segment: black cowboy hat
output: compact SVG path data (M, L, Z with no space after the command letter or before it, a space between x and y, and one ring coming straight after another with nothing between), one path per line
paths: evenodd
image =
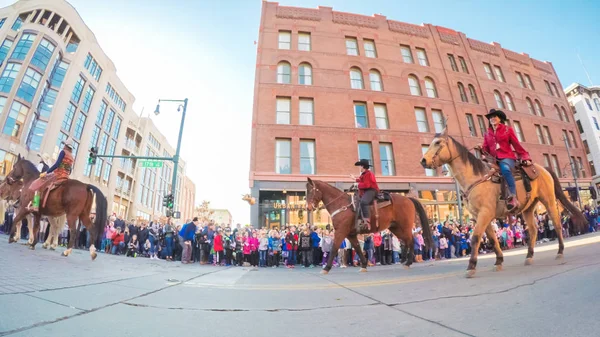
M368 160L366 159L362 159L358 161L353 165L356 166L361 166L367 168L368 168L372 165L370 165Z
M502 111L501 110L491 109L489 113L484 116L489 120L491 117L496 116L504 123L507 119L507 118L506 114Z

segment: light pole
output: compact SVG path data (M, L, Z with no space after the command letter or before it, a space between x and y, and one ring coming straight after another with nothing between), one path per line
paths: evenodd
M459 224L462 225L463 213L461 195L460 188L458 183L456 179L452 177L454 181L455 185L455 191L457 199L458 208L459 214ZM442 171L442 175L446 176L449 172L449 171L444 164Z
M181 122L179 132L177 145L176 149L176 153L172 159L174 165L173 172L172 184L171 189L171 193L175 201L175 194L177 178L178 166L182 136L184 126L187 107L188 102L188 98L181 100L163 99L159 99L158 103L154 112L156 116L160 114L160 102L169 102L184 103L179 105L177 110L180 111L183 107ZM172 207L168 209L170 210L170 216L174 212ZM172 205L174 206L174 200Z
M577 178L579 171L576 170L576 166L577 167L575 162L570 155L570 148L566 136L562 136L567 150L567 152L571 166L571 171L574 181L576 189L578 203L581 211L583 209L579 192L579 188Z

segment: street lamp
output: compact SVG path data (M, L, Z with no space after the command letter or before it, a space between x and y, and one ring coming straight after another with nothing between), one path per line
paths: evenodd
M159 116L160 112L160 102L173 102L180 103L177 109L178 113L182 109L182 115L177 144L176 152L172 160L174 165L172 181L171 190L172 195L175 197L176 193L175 192L177 179L178 165L183 130L184 126L187 107L188 102L188 98L181 100L163 99L159 99L154 114ZM172 214L173 209L170 209Z
M457 181L453 176L452 178L455 183L455 190L457 199L459 214L459 224L462 225L463 213L461 194L459 185ZM442 169L442 175L446 176L449 172L445 164Z

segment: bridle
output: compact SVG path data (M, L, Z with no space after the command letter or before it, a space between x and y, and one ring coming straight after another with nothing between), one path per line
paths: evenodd
M333 219L334 216L342 212L347 211L348 207L352 206L352 202L350 202L350 204L344 206L334 211L329 216ZM348 195L344 193L341 194L341 195L335 198L323 206L326 208L334 202L342 197L347 197ZM313 210L317 209L316 208L312 199L311 197L310 205L312 206ZM319 192L319 190L315 185L313 192Z
M439 162L438 164L440 152L444 148L440 146L437 150L432 157L431 162L432 162L431 169L436 169L444 164L440 163ZM459 157L458 153L456 156L452 156L451 148L448 141L450 139L448 135L447 135L442 139L446 141L446 147L450 155L450 160L448 160L446 164L452 163L451 162L455 159Z

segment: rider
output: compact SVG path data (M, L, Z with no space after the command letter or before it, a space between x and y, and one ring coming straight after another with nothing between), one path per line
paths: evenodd
M73 144L72 140L65 140L63 143L63 148L59 154L57 160L46 172L42 172L39 179L33 182L31 186L35 190L35 194L34 201L32 207L33 211L39 211L39 194L41 189L51 184L55 184L67 180L72 170L74 160L72 152L73 148Z
M373 201L379 191L379 188L376 181L375 176L373 172L369 170L370 166L368 159L362 159L354 164L356 166L360 166L361 175L357 178L353 175L349 176L358 183L359 195L361 197L360 204L363 218L367 225L367 227L370 231L370 211L369 206Z
M484 137L483 150L493 156L498 161L501 173L507 182L510 193L507 206L509 211L519 207L519 203L516 197L516 184L511 170L515 167L517 156L526 165L530 165L531 161L529 153L522 147L513 129L505 124L507 118L505 113L499 110L491 109L486 116L489 122L489 127L487 132ZM516 156L511 147L512 146L517 155Z

